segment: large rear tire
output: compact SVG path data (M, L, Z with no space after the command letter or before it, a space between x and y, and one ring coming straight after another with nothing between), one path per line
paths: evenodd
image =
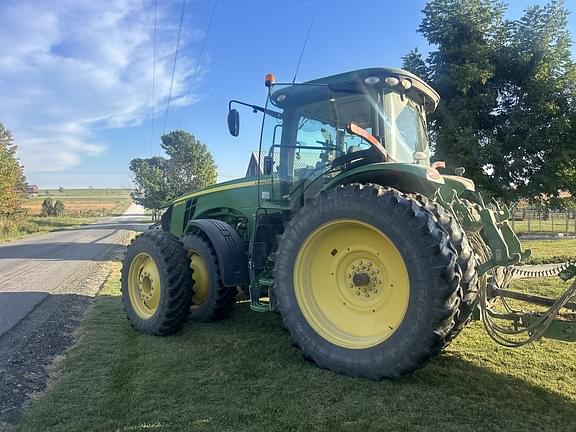
M445 232L430 213L410 197L395 190L373 185L354 185L341 186L323 193L301 209L287 225L276 252L274 293L278 309L294 343L302 349L305 356L323 368L353 376L376 379L401 377L421 367L441 350L452 330L461 295L455 252Z
M462 300L455 318L455 324L447 339L446 347L455 338L457 337L470 321L475 307L478 301L479 285L479 281L476 268L477 264L474 250L466 234L463 229L453 216L436 202L432 201L421 195L415 195L415 197L422 206L433 215L437 222L445 231L448 235L451 243L457 253L457 263L461 276L460 283Z
M166 335L174 333L181 329L190 308L192 296L192 281L189 260L179 240L169 233L158 230L150 230L137 237L132 243L125 254L121 277L121 284L122 302L128 318L132 325L138 330L143 333L155 335Z
M224 286L221 280L219 266L216 254L211 245L204 238L197 234L189 234L182 239L184 246L187 251L190 258L194 291L190 313L190 318L196 321L207 322L219 320L228 316L230 311L235 304L236 288Z

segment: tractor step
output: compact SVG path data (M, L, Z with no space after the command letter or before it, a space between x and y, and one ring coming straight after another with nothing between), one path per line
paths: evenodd
M269 290L273 284L273 279L260 278L257 283L252 283L249 288L250 300L250 309L253 311L262 313L266 312L270 312L272 309L269 301L265 301L261 300L264 296L269 298Z

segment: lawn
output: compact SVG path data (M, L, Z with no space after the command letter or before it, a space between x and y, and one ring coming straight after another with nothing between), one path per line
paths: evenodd
M247 303L238 303L228 320L209 324L187 323L183 331L175 336L159 338L139 334L128 325L120 302L117 270L90 310L80 329L79 340L57 372L56 384L27 410L19 421L17 431L93 430L98 431L312 431L319 430L366 431L466 431L489 430L522 431L533 430L576 431L576 345L546 340L518 350L507 349L492 343L478 322L471 324L447 350L422 369L402 380L375 382L341 376L318 368L302 358L301 352L292 346L277 314L250 312ZM560 280L547 280L546 292L559 292ZM525 282L514 281L521 289Z
M12 216L0 216L0 242L18 239L30 234L53 231L95 222L98 217L122 215L131 203L130 190L126 189L66 189L62 191L56 190L42 190L37 196L27 198L23 204L24 213ZM40 216L42 203L46 198L63 201L65 208L65 215L58 217L46 217Z

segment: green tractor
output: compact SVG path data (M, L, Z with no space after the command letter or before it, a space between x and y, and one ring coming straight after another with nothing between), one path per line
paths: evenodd
M559 311L576 311L573 285L558 300L508 290L509 280L516 274L540 276L542 270L516 266L528 255L508 224L508 209L485 202L461 168L452 175L441 174L442 162L431 163L427 135L426 114L436 109L440 96L420 78L401 69L371 68L340 74L298 84L280 84L267 74L268 97L264 107L231 100L227 124L233 137L239 134L239 112L232 106L246 106L263 116L259 153L254 153L247 177L214 185L178 198L167 205L158 226L137 237L126 252L122 274L122 300L131 324L142 333L165 336L180 330L186 320L211 321L226 317L242 291L255 312L278 311L293 341L317 366L348 375L376 379L401 377L417 369L447 346L475 315L481 318L493 339L513 347L544 336L576 341L576 324ZM494 304L511 297L547 307L539 312L528 313L508 307L503 311ZM558 274L567 280L574 276L574 267L569 263L546 269L547 274Z

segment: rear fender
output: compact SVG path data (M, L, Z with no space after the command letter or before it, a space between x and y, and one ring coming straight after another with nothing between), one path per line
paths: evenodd
M330 189L340 184L359 183L373 183L394 188L406 193L420 193L428 197L434 194L444 183L444 179L435 169L422 165L402 163L374 163L351 169L340 174L326 184L325 189Z
M222 221L214 219L196 219L189 222L186 229L186 234L200 233L204 234L210 242L216 253L218 259L222 283L226 286L230 287L237 286L245 286L249 284L248 261L244 242L232 226ZM187 250L186 237L182 238L184 246Z

